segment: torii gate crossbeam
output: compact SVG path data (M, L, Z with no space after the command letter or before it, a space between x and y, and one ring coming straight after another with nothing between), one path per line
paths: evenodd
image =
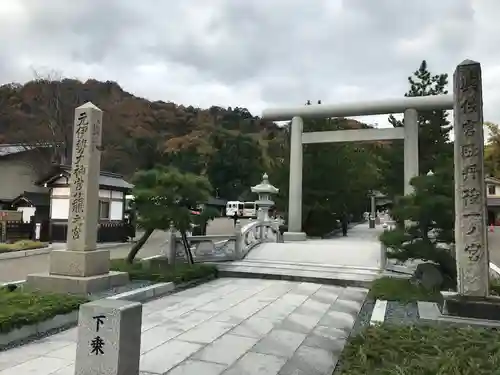
M438 96L410 97L386 100L329 105L312 105L288 108L268 109L264 110L262 116L263 120L280 121L291 120L290 163L288 219L288 231L284 235L284 240L305 240L306 236L302 231L302 194L303 144L343 142L361 142L400 139L404 139L404 168L405 194L409 194L412 190L410 180L419 174L418 133L418 111L443 110L453 109L453 95L440 95ZM370 129L359 129L336 131L314 132L303 132L303 118L325 118L388 114L404 113L404 128Z

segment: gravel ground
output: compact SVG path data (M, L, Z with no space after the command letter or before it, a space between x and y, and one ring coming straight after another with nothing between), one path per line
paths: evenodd
M0 348L0 353L7 350L27 344L47 337L64 331L74 327L76 326L76 322L65 326L32 336L28 338L19 341L13 342L5 346L1 347Z
M394 324L401 324L406 325L417 324L419 320L418 309L416 302L406 304L395 301L388 301L387 306L385 317L385 323Z
M96 300L109 297L115 295L123 293L144 287L154 284L150 281L140 281L134 280L123 286L116 287L112 289L95 293L89 294L87 298L91 300Z
M369 324L374 306L375 306L375 301L371 299L367 299L363 305L358 316L351 332L351 337L355 336L364 330Z
M387 306L384 323L393 324L413 325L419 323L418 307L416 302L406 304L395 301L388 301ZM375 300L367 299L360 311L351 333L351 338L364 330L369 325L372 313L375 305Z

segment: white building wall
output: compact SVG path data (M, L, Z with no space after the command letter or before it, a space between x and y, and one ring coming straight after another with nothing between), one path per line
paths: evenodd
M36 209L35 207L18 207L17 210L18 212L22 212L23 214L23 222L25 223L29 223L30 221L31 215L32 217L35 213Z
M67 220L69 216L69 199L70 191L69 187L52 188L51 203L51 219L60 220ZM101 189L99 192L99 198L106 199L122 199L119 201L110 201L110 220L114 220L116 221L123 220L123 194L124 193Z
M110 207L110 220L122 220L123 218L123 202L121 201L112 201Z
M55 187L57 188L53 188L52 191L51 196L54 197L60 197L69 196L70 194L70 188L68 187Z
M51 219L62 220L67 220L69 215L69 199L67 198L52 198L51 201Z
M99 190L99 197L101 198L105 198L110 199L111 197L111 191L109 190L101 190L103 189Z

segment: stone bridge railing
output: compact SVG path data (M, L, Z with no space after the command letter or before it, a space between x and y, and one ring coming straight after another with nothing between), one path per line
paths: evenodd
M255 221L247 224L241 228L240 249L239 247L240 255L240 259L244 258L250 250L259 244L266 242L282 242L282 237L279 228L279 223L271 221L263 222Z
M213 262L239 260L244 258L253 247L265 242L281 242L282 240L278 223L270 221L266 222L253 221L242 227L238 224L232 234L224 235L190 236L186 237L191 247L191 252L195 262ZM176 234L171 234L169 239L168 252L169 258L175 255L176 261L183 262L187 259L181 237Z

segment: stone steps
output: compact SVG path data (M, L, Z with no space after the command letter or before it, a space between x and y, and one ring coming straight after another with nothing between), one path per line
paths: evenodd
M325 265L310 263L298 263L258 260L244 260L216 264L221 276L234 277L277 279L311 282L347 286L368 287L371 282L381 276L380 270L373 268L360 268L337 265Z

